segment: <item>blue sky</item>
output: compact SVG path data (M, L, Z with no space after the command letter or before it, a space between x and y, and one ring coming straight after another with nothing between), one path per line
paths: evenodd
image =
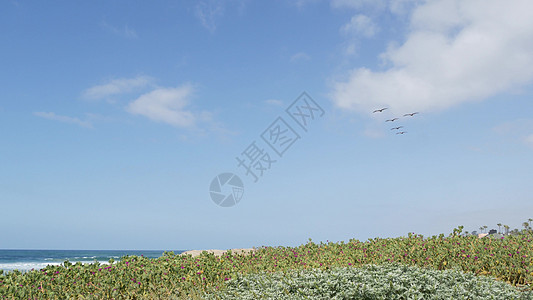
M226 0L182 1L60 1L52 5L41 1L9 1L0 3L0 140L1 249L202 249L305 244L306 240L325 241L401 236L411 232L427 235L447 233L460 224L470 231L500 223L516 228L533 215L533 102L533 4L530 0L441 0L320 0L280 1ZM229 172L241 178L245 191L237 205L223 208L211 201L210 183L217 175ZM300 137L280 156L260 137L279 116ZM274 161L256 182L237 161L253 142ZM313 115L304 131L286 111L305 92L325 113Z

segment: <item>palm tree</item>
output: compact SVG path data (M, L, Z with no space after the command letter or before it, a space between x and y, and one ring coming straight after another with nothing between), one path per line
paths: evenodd
M508 235L509 234L509 230L511 228L507 225L503 225L505 229L505 235Z
M528 231L527 230L529 227L529 223L527 222L523 222L522 225L524 227L524 231Z
M529 218L528 221L531 228L531 223L533 220L533 219Z
M486 234L486 229L489 227L486 225L483 226L483 227L485 231Z
M482 226L478 229L480 229L481 233L483 233L483 226Z
M501 232L501 228L502 224L500 223L498 223L497 226L499 227L498 232L499 234Z

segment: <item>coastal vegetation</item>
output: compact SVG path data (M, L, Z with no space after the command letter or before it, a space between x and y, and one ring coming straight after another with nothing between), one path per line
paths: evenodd
M451 298L460 299L533 299L533 231L524 222L524 229L515 233L494 237L488 236L483 238L463 232L461 225L447 236L443 234L426 238L419 234L409 233L406 237L388 238L377 238L361 241L355 239L339 242L315 243L311 240L297 247L261 247L249 254L226 252L220 256L205 252L198 256L182 255L166 252L159 258L146 258L142 256L126 256L117 261L110 260L108 264L86 264L65 262L61 265L27 272L12 271L6 274L0 274L0 298L5 299L233 299L307 299L378 299L447 299Z

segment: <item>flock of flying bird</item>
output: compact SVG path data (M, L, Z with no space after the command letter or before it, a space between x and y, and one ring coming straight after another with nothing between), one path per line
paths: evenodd
M403 126L398 126L390 129L390 130L394 130L398 131L396 133L397 135L400 134L402 135L408 132L404 131L400 131L401 128L403 128ZM412 117L417 114L419 114L419 112L412 112L414 113L409 113L402 115L405 117ZM380 109L374 110L373 113L380 113L389 108L382 108ZM399 119L398 117L394 117L396 118L388 119L384 122L393 122Z

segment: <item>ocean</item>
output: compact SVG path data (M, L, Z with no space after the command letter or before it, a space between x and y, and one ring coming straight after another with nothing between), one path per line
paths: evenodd
M72 263L80 262L85 263L93 263L97 261L101 263L108 263L111 258L117 261L123 256L128 255L134 255L155 258L162 256L165 250L0 250L0 270L11 271L16 269L22 271L28 271L33 269L38 270L49 265L59 265L68 260ZM174 250L174 253L179 254L186 250Z

